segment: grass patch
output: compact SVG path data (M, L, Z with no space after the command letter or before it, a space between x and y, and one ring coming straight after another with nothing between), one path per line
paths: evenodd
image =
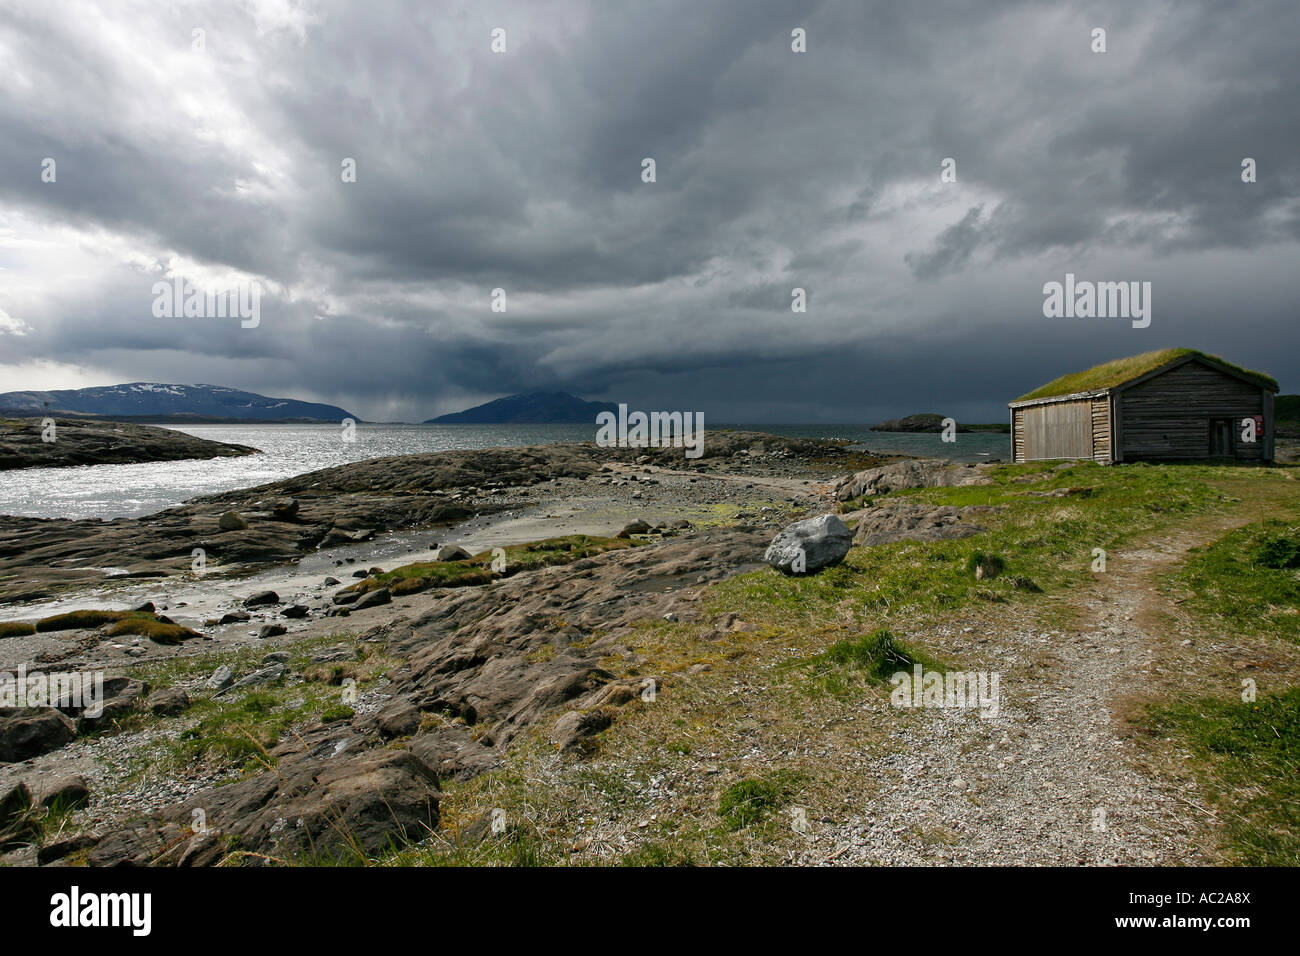
M718 814L730 830L739 830L761 821L771 812L784 805L793 794L799 781L799 775L779 770L767 776L745 778L725 788L719 798Z
M1300 566L1300 526L1296 522L1274 519L1238 528L1208 546L1190 550L1188 559L1171 580L1190 593L1185 606L1221 622L1227 628L1238 633L1264 634L1300 641L1300 574L1295 569Z
M23 636L32 635L36 633L35 621L12 621L10 622L0 622L0 639L18 636Z
M104 633L109 636L137 635L146 637L158 644L173 645L187 640L202 637L198 632L174 623L159 620L146 616L136 617L132 616L121 619L107 626Z
M94 629L132 616L153 617L142 612L87 609L58 614L38 620L35 625L36 631L41 633L80 629Z
M157 643L171 645L190 639L201 637L199 633L150 612L136 611L118 611L99 609L85 609L55 615L33 622L11 622L12 626L30 627L30 630L16 630L14 634L46 633L70 630L103 628L107 636L137 635L147 637ZM12 636L0 632L0 636Z
M843 699L859 691L864 684L884 684L897 671L909 671L918 663L930 670L936 666L936 662L908 646L886 629L882 628L864 636L835 643L811 657L787 663L784 667L797 667L807 675L809 689Z
M1204 788L1221 817L1228 861L1247 866L1300 866L1300 687L1279 695L1263 697L1254 702L1211 700L1150 709L1149 732L1176 736L1192 749Z
M364 593L386 587L395 595L414 593L436 587L455 587L485 584L496 578L546 566L565 564L606 552L634 546L635 542L625 539L575 534L505 547L505 569L497 573L492 570L494 551L486 551L464 560L435 562L418 562L402 566L358 582L345 589Z

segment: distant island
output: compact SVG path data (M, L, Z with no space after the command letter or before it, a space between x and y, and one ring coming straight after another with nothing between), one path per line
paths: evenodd
M898 419L888 420L873 426L869 430L883 432L936 433L942 432L945 416L931 413L918 413ZM1010 425L1005 423L973 424L957 423L956 432L979 432L1006 433L1010 431Z
M616 403L586 401L564 392L533 392L500 398L468 409L427 420L423 424L514 424L535 423L558 424L594 424L598 413L605 411L618 412Z
M9 392L0 394L0 414L23 417L52 415L132 421L167 422L173 423L236 422L288 423L339 422L346 418L361 419L336 406L284 398L273 398L228 387L201 384L189 385L135 382L127 384L66 390Z

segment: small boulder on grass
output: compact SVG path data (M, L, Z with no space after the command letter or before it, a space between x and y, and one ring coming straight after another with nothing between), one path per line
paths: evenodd
M786 574L795 575L810 573L841 561L848 552L852 543L852 531L834 514L825 514L791 524L773 539L763 557L769 564Z
M186 691L179 687L170 687L160 689L150 694L144 705L155 715L160 716L173 716L183 712L190 706L190 700Z

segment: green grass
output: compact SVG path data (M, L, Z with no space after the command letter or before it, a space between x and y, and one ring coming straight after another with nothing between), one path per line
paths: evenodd
M1190 594L1185 606L1220 622L1225 628L1238 633L1265 634L1300 641L1300 554L1300 522L1273 519L1251 524L1228 533L1209 546L1192 549L1187 560L1171 579Z
M719 605L757 623L778 627L871 629L913 619L917 613L942 613L970 606L1036 600L1039 593L1058 591L1091 580L1092 549L1115 550L1127 541L1183 518L1225 510L1235 499L1214 487L1216 481L1246 473L1228 466L1127 466L1111 469L1089 462L1058 470L1032 465L1008 465L993 471L993 485L896 491L890 496L952 506L991 505L1006 509L973 518L987 530L968 539L933 542L903 542L851 549L843 562L812 575L791 578L768 568L735 577L712 588ZM1022 491L1077 487L1084 481L1094 488L1090 495L1059 498L1024 496ZM1002 573L976 581L968 569L981 556L996 555L1002 562ZM1251 470L1255 481L1283 482L1280 472Z
M799 781L799 776L786 771L776 771L765 777L743 779L725 788L719 798L718 813L727 827L733 830L743 829L761 821L770 813L785 804L793 794Z
M1256 703L1214 700L1151 709L1149 731L1164 735L1176 735L1192 749L1205 791L1223 823L1224 848L1230 862L1250 866L1300 866L1300 687L1279 695L1261 697Z
M161 645L175 645L187 640L202 637L198 632L174 623L157 620L147 616L132 617L124 618L108 625L103 632L108 636L116 636L134 635L143 636Z
M1230 368L1276 391L1279 385L1271 376L1240 367L1211 354L1188 348L1170 348L1112 360L1082 371L1064 375L1014 400L1021 401L1072 394L1117 386L1189 355L1203 356Z
M499 576L505 576L546 566L565 564L609 551L635 546L629 539L573 534L504 548L505 568L499 574L492 571L493 551L486 551L464 560L439 562L418 562L402 566L358 582L345 590L367 592L387 587L396 595L411 593L437 587L454 587L484 584Z
M843 699L861 690L863 683L884 684L897 671L910 671L918 662L928 669L936 669L936 661L899 640L887 629L881 628L859 638L839 641L810 657L785 663L781 669L797 668L806 678L806 686L815 693L824 693Z

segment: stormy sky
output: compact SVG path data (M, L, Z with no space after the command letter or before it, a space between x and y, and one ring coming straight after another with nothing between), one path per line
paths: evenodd
M708 0L350 3L7 0L0 8L0 391L148 381L216 384L341 405L370 420L418 420L514 392L556 388L647 409L701 410L713 422L870 422L919 410L971 421L1004 421L1006 401L1057 375L1121 355L1172 346L1196 347L1277 376L1285 393L1300 389L1300 58L1300 4L1279 2L912 2ZM1044 318L1043 285L1070 272L1082 280L1152 282L1152 324L1139 330L1123 319ZM242 329L237 319L155 317L153 284L176 276L209 290L259 283L261 323ZM793 288L806 289L807 312L791 311ZM956 182L941 182L943 159L955 159ZM494 288L506 290L506 312L491 311ZM1255 159L1257 182L1242 182L1244 158ZM793 30L806 31L806 53L792 50ZM643 182L644 158L654 158L656 182ZM343 160L355 160L356 182L343 182ZM492 50L493 30L504 30L505 53Z

